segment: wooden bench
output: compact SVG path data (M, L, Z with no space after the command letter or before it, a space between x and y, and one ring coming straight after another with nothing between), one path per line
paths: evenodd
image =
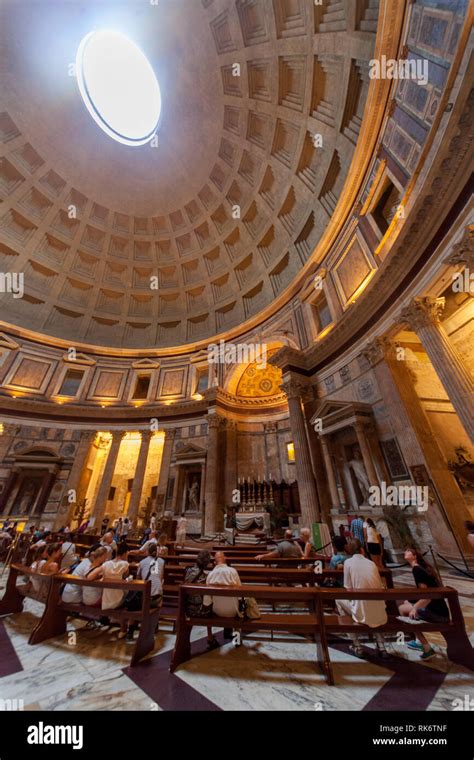
M334 680L327 642L330 638L343 633L366 635L373 632L393 635L401 632L414 639L417 632L423 633L438 632L445 638L447 646L447 655L450 660L474 671L474 650L469 641L457 591L450 587L441 587L434 589L409 588L409 595L411 600L440 598L446 600L450 611L450 620L445 623L430 623L426 622L408 623L398 619L398 610L395 602L404 600L407 595L407 587L402 588L392 588L385 591L373 590L368 591L340 589L318 589L322 601L321 610L329 602L335 602L339 599L350 600L383 600L387 602L388 620L386 624L373 629L356 622L349 615L325 614L320 623L323 629L322 646L326 651L328 683L333 684Z
M33 645L54 637L62 635L67 632L67 618L72 617L87 620L99 620L106 617L110 620L120 623L126 620L139 624L139 634L134 647L131 658L131 666L135 665L154 649L154 637L160 614L160 608L151 608L151 581L129 581L123 582L101 581L92 581L72 575L60 574L51 577L51 583L44 612L40 621L31 634L28 643ZM101 607L89 606L82 603L70 603L62 601L61 596L62 587L64 583L80 586L119 590L126 593L130 591L142 591L142 604L139 611L131 611L123 608L102 610Z
M43 574L36 572L29 567L18 563L11 563L4 595L0 602L0 616L22 612L25 598L29 598L40 602L45 603L49 592L52 576ZM33 577L41 579L42 583L42 588L41 592L36 592L33 587L31 581ZM29 582L20 584L17 583L19 576L25 576L29 578Z
M410 599L443 598L448 602L451 617L447 623L434 623L422 622L411 624L398 620L396 615L389 614L387 623L374 629L356 622L349 616L328 615L324 613L324 608L340 599L384 600L393 607L396 601L406 598L406 589L370 590L366 591L358 590L314 588L271 588L260 586L243 586L238 589L230 587L204 586L188 584L180 587L176 643L171 665L172 672L190 656L190 635L193 625L233 628L245 632L266 630L291 632L306 635L311 634L316 644L318 662L330 686L335 683L328 642L331 637L337 637L342 633L356 633L360 635L368 635L373 633L392 634L404 633L414 638L417 632L427 633L440 632L446 640L448 658L452 661L474 671L474 650L469 641L466 631L457 591L449 587L441 587L437 589L410 589ZM237 597L251 596L258 600L305 602L310 611L304 615L264 614L258 620L247 620L239 618L186 617L186 596L207 595Z
M231 628L246 633L260 631L280 631L313 637L316 642L316 652L321 668L324 669L323 657L324 651L319 644L319 620L322 614L317 608L322 603L312 588L273 587L257 585L242 586L238 588L187 584L180 587L179 596L179 611L177 625L175 646L169 670L174 673L178 666L190 658L190 637L193 626ZM279 613L263 614L259 620L250 620L243 618L223 618L216 616L187 618L186 613L186 599L188 595L234 597L248 596L260 601L270 601L276 603L292 602L304 605L308 610L298 614Z

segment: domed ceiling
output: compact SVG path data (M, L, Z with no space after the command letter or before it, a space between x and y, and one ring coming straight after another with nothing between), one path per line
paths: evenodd
M357 60L351 47L334 50L328 32L348 29L341 2L328 1L321 10L310 0L159 0L158 4L134 2L38 2L4 3L1 129L4 151L1 169L0 271L24 272L25 297L16 299L5 293L0 298L0 320L69 341L123 348L151 348L192 344L244 323L283 293L304 266L329 221L347 175L360 128L368 86L367 63L374 45L378 1L365 2L358 21L365 61ZM153 66L162 90L163 107L157 145L130 147L115 142L102 132L86 110L70 68L82 37L96 27L122 30L141 47Z

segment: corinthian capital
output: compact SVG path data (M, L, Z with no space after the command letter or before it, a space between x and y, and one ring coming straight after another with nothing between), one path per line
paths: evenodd
M307 401L311 399L312 391L311 387L296 379L292 379L283 383L280 387L287 397L287 399L297 399L303 402Z
M466 228L462 240L455 245L454 245L450 254L444 261L444 263L455 266L464 264L470 268L474 267L474 225L470 225Z
M408 324L411 329L415 331L437 323L444 308L445 302L444 298L421 297L423 298L415 298L410 305L402 309L401 315L401 319Z
M371 366L374 366L386 358L389 353L393 350L393 345L387 337L380 336L367 343L362 351L363 356L367 359Z
M222 417L216 414L208 415L207 421L209 429L218 429L224 427L226 422L225 418Z

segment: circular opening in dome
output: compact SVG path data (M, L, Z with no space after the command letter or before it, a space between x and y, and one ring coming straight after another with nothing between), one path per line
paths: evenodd
M152 139L158 127L161 113L161 92L156 76L147 58L137 45L123 34L116 31L103 30L91 32L83 38L78 49L76 60L76 69L78 84L83 100L96 123L112 138L121 143L132 146L144 145Z

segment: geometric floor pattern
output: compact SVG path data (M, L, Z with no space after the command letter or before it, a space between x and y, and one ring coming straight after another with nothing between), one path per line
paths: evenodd
M27 599L24 613L5 617L0 620L0 697L21 700L25 710L96 710L194 711L287 710L310 711L318 710L395 711L453 710L456 701L474 697L474 673L446 660L444 640L439 634L429 634L437 656L427 663L421 663L417 654L400 643L389 642L390 661L380 660L372 646L364 646L365 659L355 658L350 652L347 639L331 642L331 654L336 682L335 687L327 685L316 663L314 644L303 640L271 640L266 636L246 639L239 648L218 635L221 647L207 653L204 629L193 629L192 657L173 674L168 671L174 640L165 623L156 637L154 653L136 667L129 668L130 647L113 632L85 630L81 621L68 624L68 634L31 647L26 641L42 606ZM458 589L467 627L474 645L474 583L443 573L443 582ZM402 571L396 578L396 585L411 585L411 574ZM0 583L0 596L6 581L6 572Z

